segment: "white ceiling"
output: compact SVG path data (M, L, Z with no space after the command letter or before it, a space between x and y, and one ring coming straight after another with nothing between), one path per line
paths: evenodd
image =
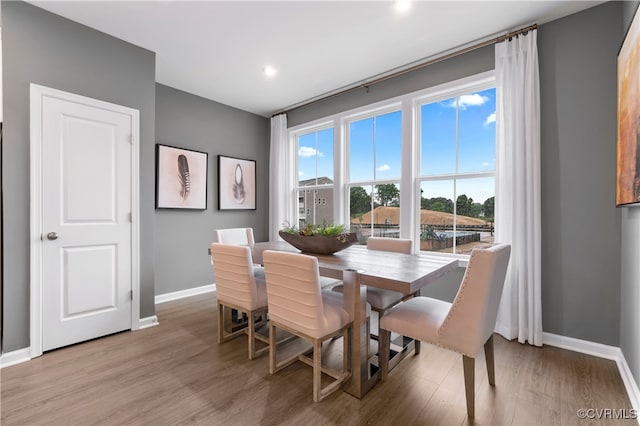
M160 83L247 111L266 116L313 98L361 83L373 77L469 44L535 23L540 24L593 6L603 1L421 1L413 3L409 11L398 14L390 1L119 1L29 1L34 5L147 49L156 53L156 81ZM262 69L268 63L280 70L273 80L263 76Z

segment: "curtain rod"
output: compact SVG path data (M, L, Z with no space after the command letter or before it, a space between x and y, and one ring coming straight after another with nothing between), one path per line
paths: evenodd
M521 34L525 34L532 30L537 29L537 23L505 34L444 55L424 62L419 63L409 67L371 80L339 91L331 94L292 105L270 116L273 117L299 108L306 107L315 103L326 100L352 92L363 88L367 89L372 85L376 84L434 64L472 51L516 37Z

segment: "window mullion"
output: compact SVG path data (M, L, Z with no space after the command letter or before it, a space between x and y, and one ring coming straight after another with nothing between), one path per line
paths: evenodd
M411 239L414 252L418 252L420 247L419 233L420 215L420 195L415 185L420 163L420 155L418 139L419 135L417 121L418 117L416 103L407 100L402 103L401 148L401 162L402 172L400 178L400 207L399 234L400 238Z
M456 176L459 172L459 101L460 97L458 95L456 98L455 131L455 170ZM454 186L453 209L454 213L453 218L453 253L456 254L457 244L456 232L457 230L457 199L458 195L457 190L457 178L454 178L453 184Z
M333 123L334 135L334 178L333 201L333 209L334 223L344 224L346 226L350 227L350 219L348 213L345 216L345 203L349 203L349 191L347 185L347 181L346 177L348 172L345 165L348 164L348 155L345 149L345 132L344 125L339 119L335 119Z

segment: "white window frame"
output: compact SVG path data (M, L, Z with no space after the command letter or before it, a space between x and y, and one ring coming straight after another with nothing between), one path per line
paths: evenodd
M494 79L487 79L477 83L443 93L438 93L431 95L426 95L415 99L414 107L416 112L417 136L417 145L416 155L418 162L417 187L418 201L420 198L420 187L423 182L436 181L453 181L453 229L455 233L457 225L457 196L460 195L457 191L457 181L468 179L494 177L494 198L495 196L495 188L496 170L488 171L466 172L458 172L458 154L459 156L458 135L459 121L457 115L456 118L456 144L455 148L456 166L456 171L452 173L446 173L434 175L421 174L420 165L422 156L420 139L421 133L421 109L423 105L439 102L462 96L496 87ZM418 207L416 216L419 224L420 218L420 209ZM455 253L456 245L456 240L454 237L453 244L453 250ZM418 241L420 236L420 226L418 225ZM458 106L457 107L456 116L459 112Z
M402 176L402 169L399 177L391 179L376 179L376 169L377 163L373 165L373 180L353 181L350 180L350 148L349 144L350 140L350 132L351 124L355 122L377 117L391 113L400 112L402 121L403 117L402 103L395 102L374 109L370 109L362 113L354 113L344 118L343 125L346 133L345 150L346 171L345 210L344 214L347 220L346 224L350 224L350 188L359 186L362 187L371 187L371 205L373 206L375 194L375 185L394 184L400 187ZM376 154L374 145L373 149L374 163ZM403 135L401 133L401 139L404 143ZM399 224L400 229L403 227Z
M420 234L420 184L424 177L420 175L420 167L421 153L419 117L421 105L439 99L446 99L495 86L495 71L491 70L485 72L435 86L325 117L289 128L290 141L297 147L298 137L303 134L332 127L334 131L334 182L333 186L334 222L349 225L349 195L351 186L372 185L398 182L394 180L384 180L372 182L348 182L349 170L348 128L350 122L391 112L401 110L402 118L402 171L400 179L400 237L412 239L414 252L419 252ZM290 160L298 171L298 151L293 149L295 155ZM300 187L296 183L295 193L296 201ZM464 260L468 255L453 255ZM477 173L465 174L472 178Z
M310 190L314 190L313 197L313 212L305 214L305 223L309 215L315 217L316 207L319 205L317 193L319 189L327 189L334 188L334 195L336 182L335 180L336 170L335 160L336 154L336 129L331 121L324 120L310 125L299 126L289 131L289 139L292 143L294 148L294 169L296 172L296 181L293 189L296 199L299 199L300 191L305 191L306 195ZM299 169L299 148L298 143L299 137L311 133L316 133L329 129L333 129L334 137L334 184L320 184L304 186L299 185L300 180L298 175ZM296 227L300 222L301 216L298 208L297 217L293 218L291 225ZM316 178L318 178L317 173L316 169ZM334 222L339 223L335 219Z

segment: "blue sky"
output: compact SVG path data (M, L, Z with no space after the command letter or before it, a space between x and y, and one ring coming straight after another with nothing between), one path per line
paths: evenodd
M449 99L421 106L422 126L420 140L422 149L420 167L422 177L446 173L463 173L495 170L495 88L463 96L458 97L458 157L456 165L456 98ZM350 182L378 180L401 179L401 111L352 122L349 126L350 154ZM303 180L315 177L327 176L333 179L333 128L299 137L299 179ZM481 203L487 198L494 195L494 178L476 178L458 180L456 194L466 194ZM453 180L441 182L428 181L422 184L423 196L427 198L441 196L454 199Z
M303 135L299 137L298 155L299 179L304 180L313 178L326 176L333 180L333 128Z

